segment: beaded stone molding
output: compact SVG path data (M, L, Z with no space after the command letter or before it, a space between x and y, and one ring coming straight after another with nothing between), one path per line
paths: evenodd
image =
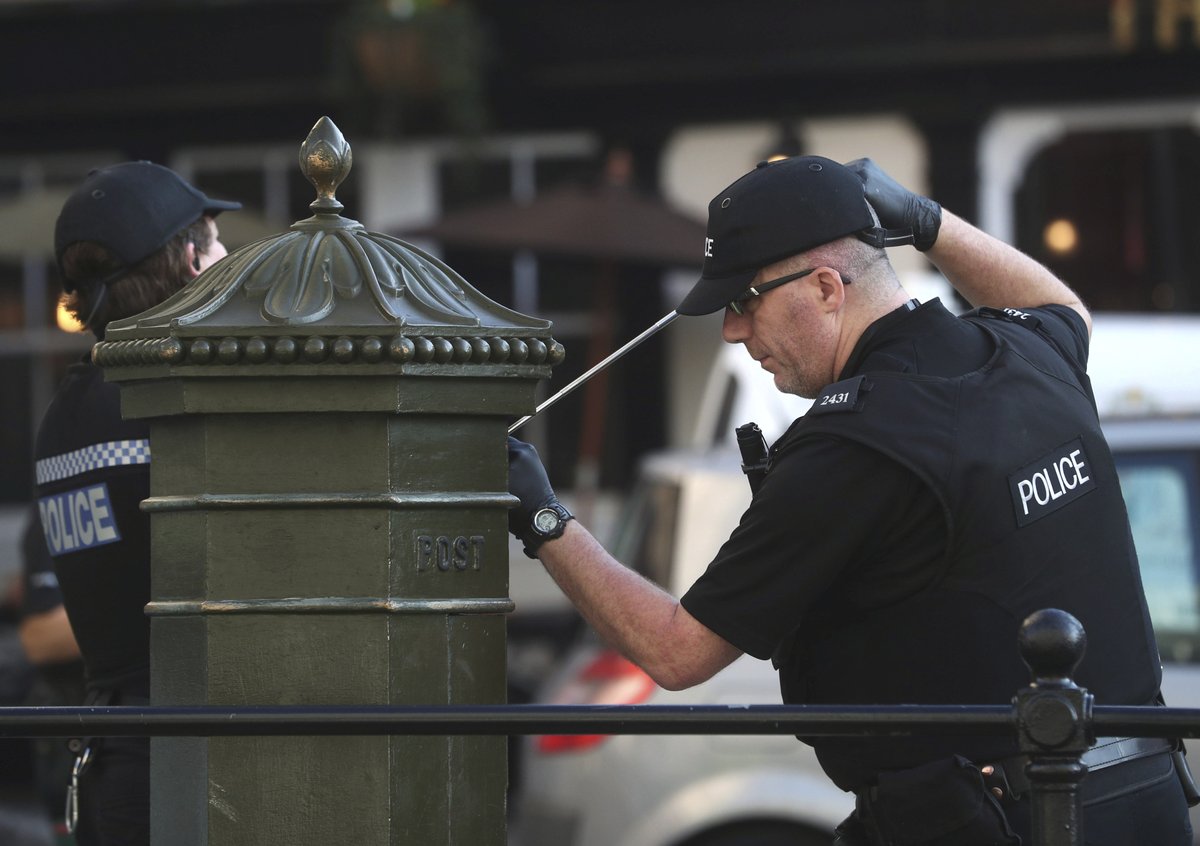
M289 336L273 337L176 338L108 341L97 344L93 351L93 360L98 366L107 367L165 364L171 365L194 364L344 364L462 364L559 365L565 358L564 345L553 339L473 336L469 337L421 336L361 337L319 335L298 338Z
M103 367L261 365L478 365L545 368L560 364L566 355L562 344L552 338L550 321L523 315L488 299L437 258L397 238L367 231L359 222L342 217L334 192L351 170L352 151L333 122L323 116L300 147L300 166L317 191L312 217L298 222L281 234L242 247L217 262L188 287L146 312L108 325L105 339L93 348L93 360Z

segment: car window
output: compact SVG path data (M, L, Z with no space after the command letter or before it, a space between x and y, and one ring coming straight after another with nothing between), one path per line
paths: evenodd
M1163 659L1174 662L1200 663L1200 609L1197 602L1200 591L1197 563L1197 476L1194 456L1184 451L1117 455L1118 473L1130 520L1148 605Z

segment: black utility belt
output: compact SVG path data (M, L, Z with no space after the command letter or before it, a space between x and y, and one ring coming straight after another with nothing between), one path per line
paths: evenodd
M1175 763L1168 755L1179 747L1175 741L1159 738L1135 737L1107 737L1097 739L1096 743L1081 755L1080 762L1087 767L1088 773L1081 783L1080 788L1084 804L1103 800L1123 792L1126 787L1135 788L1166 775ZM1018 800L1027 796L1032 786L1025 769L1032 759L1023 753L989 764L995 771L984 779L989 787L999 787L1003 792L1003 797Z
M1031 786L1025 770L1031 759L1024 754L990 762L977 763L955 754L904 770L879 771L876 784L856 792L856 812L838 828L839 842L854 846L930 846L947 843L974 843L1014 846L1022 842L1011 827L1003 805L1028 798ZM1079 786L1083 806L1106 801L1177 776L1186 793L1191 779L1176 742L1151 738L1102 738L1080 758L1089 769Z

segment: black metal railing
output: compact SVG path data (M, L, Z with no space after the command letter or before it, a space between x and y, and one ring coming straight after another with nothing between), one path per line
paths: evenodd
M1012 705L832 706L586 706L525 705L413 707L382 706L112 707L0 707L0 738L145 736L170 737L318 735L492 735L569 734L883 736L911 734L994 735L1014 730L1029 763L1026 770L1030 785L1033 846L1081 846L1083 842L1080 786L1088 773L1080 758L1097 737L1133 736L1167 738L1200 738L1200 709L1093 705L1091 695L1073 683L1070 676L1082 657L1086 641L1082 626L1067 613L1051 609L1033 614L1022 627L1018 646L1032 673L1033 683L1015 694Z

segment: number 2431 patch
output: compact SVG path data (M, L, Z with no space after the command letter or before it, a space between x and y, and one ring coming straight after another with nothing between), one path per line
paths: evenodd
M815 398L814 403L809 413L816 414L851 411L856 408L865 377L860 375L856 377L829 385Z

